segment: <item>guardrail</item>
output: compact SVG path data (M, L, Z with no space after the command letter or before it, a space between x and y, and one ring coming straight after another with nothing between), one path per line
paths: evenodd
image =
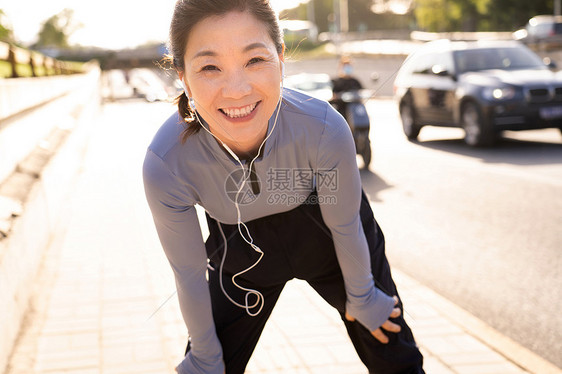
M0 61L7 61L11 66L11 78L17 78L23 75L18 70L18 66L27 65L31 70L31 76L35 77L47 75L57 75L79 73L82 71L73 67L73 65L66 61L62 61L42 54L38 52L20 48L8 43L0 42ZM39 74L39 70L43 70L43 74Z

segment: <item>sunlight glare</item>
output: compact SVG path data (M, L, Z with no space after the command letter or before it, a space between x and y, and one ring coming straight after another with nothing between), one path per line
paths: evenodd
M175 0L163 0L156 2L148 2L140 3L123 0L102 0L92 1L52 0L47 1L25 0L14 1L8 0L0 0L0 7L6 14L13 26L15 36L18 41L28 45L36 41L41 24L47 19L67 8L74 10L73 21L82 25L71 36L69 40L71 45L95 46L112 49L129 48L144 44L148 42L166 42L169 24L173 11ZM271 0L272 7L278 12L284 9L295 7L308 0ZM33 12L28 11L33 8Z

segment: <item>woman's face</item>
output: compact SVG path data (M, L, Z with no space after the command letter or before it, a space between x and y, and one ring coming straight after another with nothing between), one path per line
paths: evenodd
M265 24L253 17L250 13L233 11L223 16L213 16L200 21L192 30L187 41L186 52L184 57L185 71L179 76L185 81L189 95L195 100L197 111L208 123L212 132L236 152L242 153L256 150L266 136L268 121L278 105L282 72L281 63L283 56L278 54L274 43L269 35Z

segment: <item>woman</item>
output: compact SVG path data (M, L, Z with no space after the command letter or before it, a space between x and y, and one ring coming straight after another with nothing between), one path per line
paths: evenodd
M178 103L178 112L170 117L159 130L148 149L143 169L146 194L160 240L174 272L181 309L190 337L185 358L176 369L179 373L243 373L268 318L286 282L293 278L305 279L329 303L339 311L359 356L372 373L422 373L422 359L409 329L401 316L401 307L384 252L384 238L372 215L368 201L362 192L352 136L343 118L326 103L282 87L284 47L276 16L267 0L178 0L170 27L170 45L174 64L185 90ZM204 244L194 204L205 207L210 235Z

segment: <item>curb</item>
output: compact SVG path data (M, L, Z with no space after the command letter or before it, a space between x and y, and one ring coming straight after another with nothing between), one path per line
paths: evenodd
M562 374L562 370L523 346L499 332L481 320L417 281L398 269L393 268L392 271L395 278L401 278L410 283L415 284L416 287L423 291L425 300L439 310L441 310L443 317L447 319L471 336L498 353L516 365L531 373L542 374Z

